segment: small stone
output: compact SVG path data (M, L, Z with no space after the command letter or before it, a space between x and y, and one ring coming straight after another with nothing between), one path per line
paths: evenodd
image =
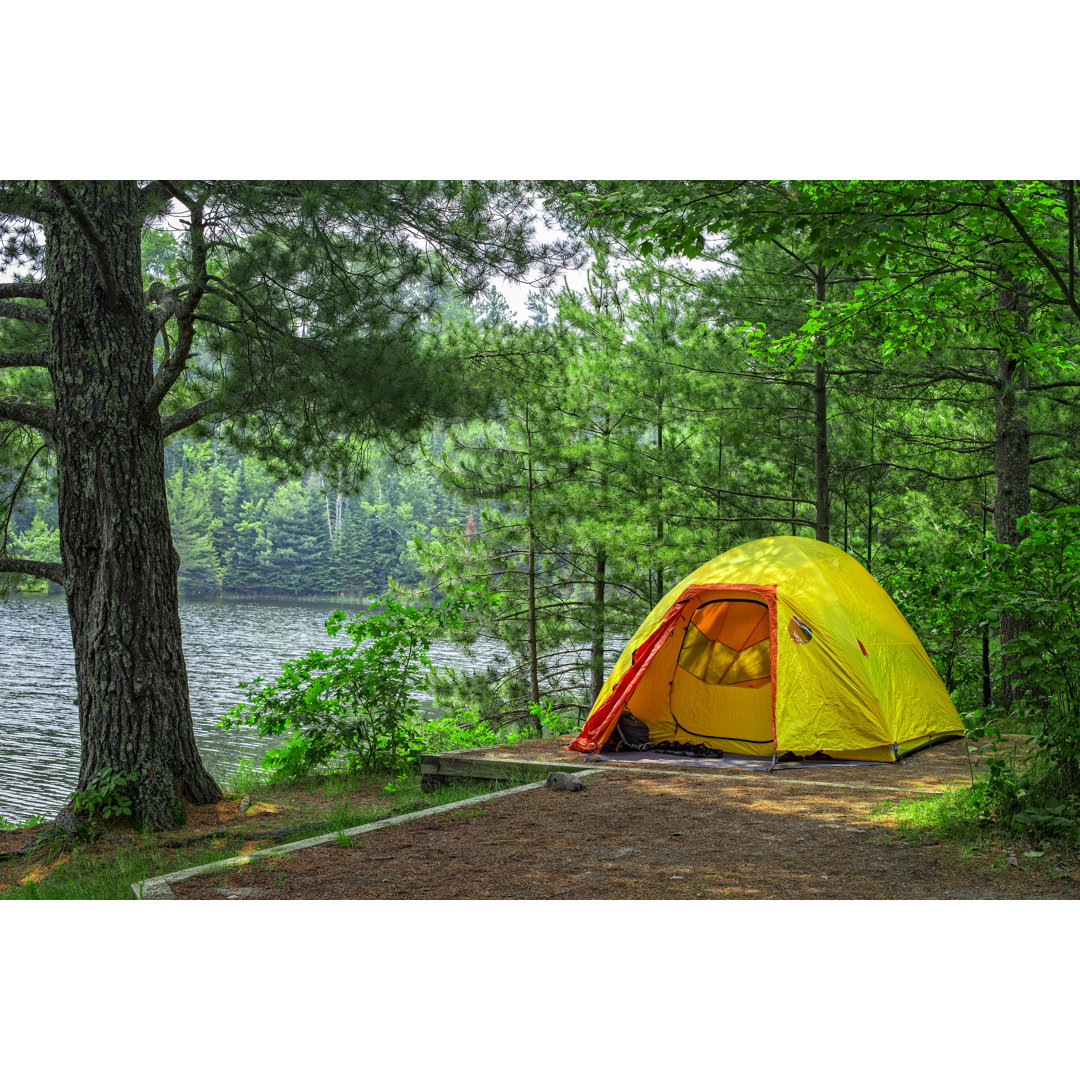
M1015 855L1010 855L1007 860L1007 865L1012 866L1019 866L1018 860Z
M568 791L579 791L584 789L584 785L581 780L572 774L561 772L553 772L548 775L545 786L549 788L556 788Z
M244 814L250 806L252 801L250 795L243 795L239 801L238 806L238 814Z

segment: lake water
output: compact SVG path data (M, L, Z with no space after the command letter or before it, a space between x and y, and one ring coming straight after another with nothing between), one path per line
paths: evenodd
M66 604L62 595L14 594L0 600L0 817L17 822L35 814L52 815L67 801L79 778L79 732L73 654ZM241 759L260 759L267 745L252 732L219 730L215 722L244 696L236 684L258 676L274 677L284 662L313 648L328 649L334 642L323 629L324 619L340 604L313 602L181 601L180 610L196 739L205 765L220 782L229 779ZM484 665L495 649L477 649L477 659L469 659L450 642L437 642L431 651L432 662L461 669Z

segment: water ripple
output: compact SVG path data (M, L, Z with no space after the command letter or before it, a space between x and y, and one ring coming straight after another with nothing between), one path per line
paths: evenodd
M63 804L78 781L80 748L73 651L64 597L18 593L0 600L0 816L15 822L36 814L51 815ZM244 696L237 684L259 675L272 679L285 661L314 648L327 649L332 643L322 624L335 605L315 603L261 603L250 601L182 602L180 611L196 740L207 768L220 780L228 779L241 759L260 758L267 745L250 731L225 732L215 727L217 720ZM468 668L470 661L445 641L432 650L436 663Z

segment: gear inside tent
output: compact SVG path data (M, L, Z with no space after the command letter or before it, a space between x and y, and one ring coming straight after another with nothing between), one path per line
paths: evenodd
M875 761L890 761L936 741L963 735L963 726L943 684L918 639L887 593L855 559L831 545L799 537L774 537L750 542L714 558L684 579L660 601L627 644L571 748L584 752L620 748L690 753Z

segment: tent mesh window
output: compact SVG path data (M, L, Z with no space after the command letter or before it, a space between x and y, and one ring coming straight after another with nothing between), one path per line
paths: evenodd
M706 602L698 607L687 627L678 661L680 666L703 682L712 685L755 687L770 682L770 639L769 614L767 605L757 601L726 599Z

